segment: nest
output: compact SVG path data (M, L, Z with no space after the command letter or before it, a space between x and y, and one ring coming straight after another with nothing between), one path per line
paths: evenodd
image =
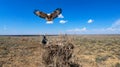
M44 65L47 67L79 67L79 64L74 63L69 60L72 58L74 46L73 44L69 43L70 44L62 45L50 45L45 47L45 51L42 56Z

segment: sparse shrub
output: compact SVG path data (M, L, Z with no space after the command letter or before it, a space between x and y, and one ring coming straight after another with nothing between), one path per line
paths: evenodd
M71 64L69 60L72 58L72 55L74 47L73 44L69 43L68 44L63 46L64 45L60 46L62 45L52 45L45 47L45 51L42 57L43 57L44 64L48 67L50 66L51 67L79 67L79 64L72 63Z
M120 63L116 63L115 66L116 67L120 67Z
M96 59L97 64L98 63L102 63L100 62L107 60L108 56L98 56Z
M98 41L94 40L91 40L91 43L96 43Z
M0 67L3 67L3 65L5 62L4 61L0 61Z
M9 52L10 51L6 48L2 48L0 52L0 55L6 56Z

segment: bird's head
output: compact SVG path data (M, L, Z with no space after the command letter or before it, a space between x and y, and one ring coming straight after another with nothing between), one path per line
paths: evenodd
M52 15L51 14L47 14L46 20L48 21L52 21L53 19Z

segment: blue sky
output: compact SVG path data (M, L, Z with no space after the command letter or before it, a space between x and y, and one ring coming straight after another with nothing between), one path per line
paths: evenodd
M56 34L60 33L79 34L120 34L120 0L0 0L0 35L10 35L29 34ZM54 11L57 8L62 8L62 16L63 14L64 18L58 18L54 19L54 23L50 24L47 24L45 19L40 18L33 14L33 10L38 9L46 13L50 13Z

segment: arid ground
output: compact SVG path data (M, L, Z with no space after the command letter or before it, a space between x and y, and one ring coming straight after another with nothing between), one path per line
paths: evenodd
M51 45L64 45L68 43L72 43L74 46L75 47L73 52L71 60L76 63L80 65L79 67L120 67L120 35L69 35L65 36L59 35L61 36L47 36L48 42L46 46ZM44 51L45 49L43 45L41 44L42 36L0 36L0 67L45 67L45 64L44 66L42 56L44 56L45 52Z

